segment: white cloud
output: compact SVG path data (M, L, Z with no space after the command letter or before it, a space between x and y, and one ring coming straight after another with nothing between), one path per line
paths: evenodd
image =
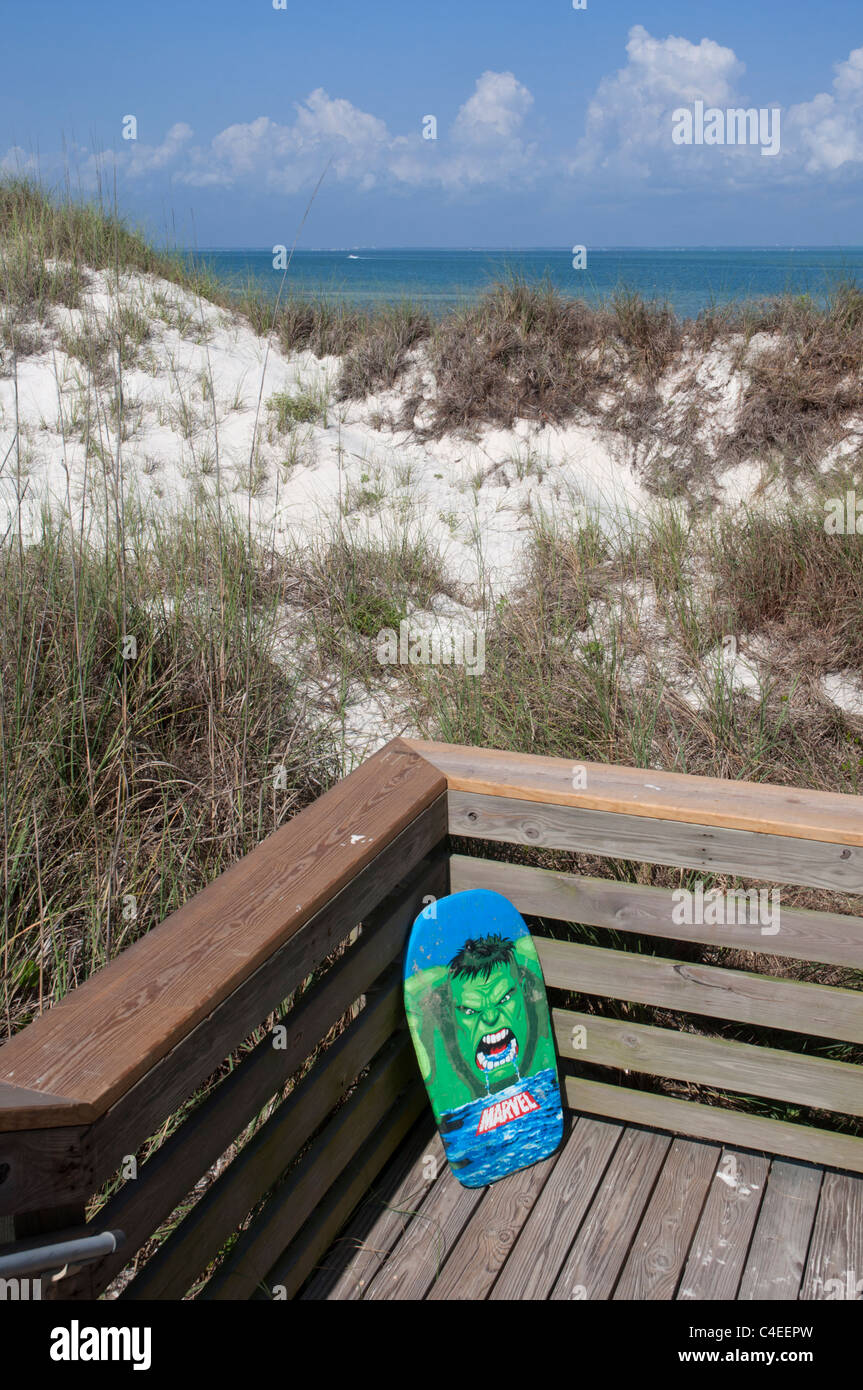
M679 37L655 38L640 24L630 31L627 47L627 65L601 81L588 107L584 133L569 164L569 172L592 185L626 191L635 185L663 190L735 191L778 183L797 185L826 174L859 175L863 152L863 47L836 65L832 90L781 112L781 147L777 158L762 159L758 144L675 146L671 140L673 111L701 100L707 108L776 108L772 93L743 93L739 85L746 68L732 50L704 37L698 44Z
M477 81L474 92L459 110L451 130L455 139L470 144L479 144L491 141L512 139L524 120L534 100L528 89L510 72L498 73L486 70Z
M218 184L229 186L248 180L277 192L294 192L317 179L329 161L337 177L353 180L368 187L386 173L390 154L398 149L399 141L390 135L384 122L342 98L332 98L320 87L297 105L295 121L282 125L263 115L250 122L233 124L216 135L207 148L191 150L189 166L176 173L177 180L195 185Z
M21 176L35 175L38 171L38 164L35 156L29 155L21 146L11 146L0 162L0 173Z
M626 66L613 75L602 79L588 107L585 130L571 165L571 172L648 181L653 174L683 165L680 149L671 143L672 111L700 99L708 106L737 105L735 84L745 69L732 50L706 38L696 44L674 35L661 40L653 37L639 24L629 31ZM683 154L690 175L697 162L705 163L716 175L715 147L709 151L686 149Z
M177 122L169 129L162 142L157 146L143 144L136 140L125 142L128 152L127 172L135 176L162 169L175 162L194 135L191 127L182 122Z
M806 172L810 174L833 172L863 161L863 47L851 52L848 59L837 64L832 94L820 93L810 101L791 107L788 113L787 128L795 144Z
M325 141L344 141L347 145L368 148L385 146L390 139L385 123L377 117L362 111L344 98L331 99L323 89L317 88L303 103L297 104L297 118L293 131L293 140L300 146L311 144L316 146Z
M286 194L312 185L326 166L337 179L355 183L362 191L383 183L398 186L437 186L454 189L534 177L539 167L536 149L523 140L520 131L534 98L512 73L486 72L478 79L473 92L460 107L448 133L437 141L423 141L419 120L411 134L393 134L382 119L318 88L295 106L295 120L282 125L265 116L226 127L205 147L187 147L173 174L175 181L195 186L232 186L245 182ZM154 151L149 166L142 160L130 162L129 171L134 177L156 167Z
M459 109L451 128L449 142L440 152L436 174L441 185L450 190L462 190L470 187L492 185L503 188L515 183L524 186L534 181L540 174L544 165L536 145L522 139L521 129L534 101L532 94L511 72L486 71L478 79L473 93Z

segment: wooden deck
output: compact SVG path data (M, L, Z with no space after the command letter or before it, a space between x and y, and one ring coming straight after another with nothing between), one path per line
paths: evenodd
M568 1115L565 1141L554 1157L485 1189L462 1188L446 1165L438 1136L427 1120L416 1126L303 1289L306 1299L635 1300L772 1300L861 1298L863 1273L863 1177L597 1117Z
M146 1253L123 1300L294 1298L640 1299L688 1300L856 1296L863 1283L863 1137L807 1121L807 1112L862 1118L863 989L863 921L863 797L395 739L0 1048L0 1254L29 1269L30 1247L116 1230L125 1236L112 1255L57 1271L44 1296L61 1301L97 1299L136 1255ZM419 908L448 893L482 886L501 891L526 918L550 925L535 937L547 986L561 994L552 1014L568 1120L567 1142L550 1161L484 1190L464 1190L448 1171L435 1135L414 1127L431 1116L405 1026L400 958ZM737 904L721 931L700 912L679 923L672 889L643 881L519 862L536 849L694 871L706 881L731 875ZM784 903L775 936L752 907L752 882L822 889L816 909ZM280 1097L280 1102L178 1223L170 1219L232 1145ZM753 969L698 957L702 944L753 953ZM719 1027L642 1020L641 1008L718 1021ZM771 971L775 956L821 968L809 979ZM124 1159L165 1137L129 1181ZM700 1088L700 1099L667 1094L666 1079ZM604 1012L578 1002L583 996L639 1008ZM95 1210L89 1199L117 1179L117 1190ZM764 1099L760 1110L734 1108L740 1095ZM658 1081L649 1090L626 1083L628 1073ZM146 1248L166 1223L170 1231L155 1250Z

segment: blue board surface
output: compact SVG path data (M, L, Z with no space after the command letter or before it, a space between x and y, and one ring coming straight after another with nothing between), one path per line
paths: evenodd
M431 902L416 919L407 946L404 969L405 1009L417 1056L450 1166L465 1187L484 1186L547 1157L557 1149L563 1134L563 1114L553 1035L540 963L530 932L519 913L503 894L475 888Z

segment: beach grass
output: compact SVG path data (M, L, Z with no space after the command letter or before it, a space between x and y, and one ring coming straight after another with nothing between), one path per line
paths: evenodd
M856 536L828 535L817 502L777 510L737 509L703 523L668 505L611 532L594 517L536 517L524 579L483 615L487 661L484 679L473 679L460 668L441 666L425 684L424 731L445 741L754 781L827 788L853 794L863 791L863 745L859 729L813 693L819 677L836 666L863 669L863 550ZM734 683L731 656L743 657L759 638L771 651L761 659L762 689L746 694Z
M128 501L99 541L85 539L47 517L39 544L0 547L0 650L2 654L2 705L0 709L0 775L2 779L4 1024L11 1033L108 961L327 787L340 772L332 743L307 720L293 679L273 654L282 636L282 559L248 536L234 518L205 511L165 518L155 527Z

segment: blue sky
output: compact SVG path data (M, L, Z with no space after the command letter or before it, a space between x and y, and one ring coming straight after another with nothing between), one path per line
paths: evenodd
M576 12L570 0L450 0L360 4L339 0L286 0L282 11L269 0L149 0L143 5L113 0L42 0L4 12L4 81L0 95L0 163L59 183L67 166L73 182L90 191L101 174L132 219L188 244L289 246L321 170L330 165L299 242L310 247L413 245L509 245L859 244L863 239L863 7L858 0L723 0L722 4L593 0ZM678 146L671 139L672 112L699 100L721 111L738 106L780 110L782 147L770 157L757 145ZM137 120L137 140L122 140L122 121L130 114ZM437 140L422 139L423 117L436 116Z

